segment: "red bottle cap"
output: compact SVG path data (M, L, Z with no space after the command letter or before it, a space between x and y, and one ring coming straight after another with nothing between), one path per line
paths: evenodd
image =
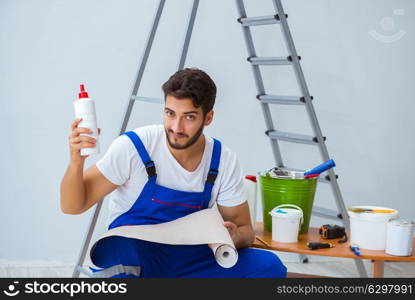
M79 99L84 98L89 98L88 93L85 91L84 84L81 84L80 87L80 93L78 93L78 97Z

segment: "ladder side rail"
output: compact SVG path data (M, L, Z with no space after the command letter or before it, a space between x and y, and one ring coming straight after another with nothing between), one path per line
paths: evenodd
M184 67L187 56L189 46L194 26L194 24L198 8L199 2L199 0L194 0L193 3L192 9L190 14L187 28L183 46L182 49L178 70L182 70Z
M80 253L72 275L72 278L79 278L80 272L80 268L83 268L83 265L89 246L98 218L102 205L103 201L101 201L97 203L97 204L91 219L90 222L87 233L84 238L84 239Z
M314 108L312 104L311 98L298 57L293 40L283 8L280 0L273 0L274 7L280 19L282 33L285 39L287 49L292 57L296 77L305 101L307 112L310 118L312 128L320 146L319 148L323 161L326 161L330 159L328 152ZM332 189L335 196L337 206L343 218L342 219L343 223L348 231L350 228L350 224L347 212L334 172L331 168L328 172Z
M126 129L131 113L135 100L135 96L139 96L137 94L143 75L148 59L152 46L154 39L159 23L160 18L165 4L165 0L160 0L158 8L154 17L153 24L151 28L141 60L139 68L136 75L136 80L133 86L130 96L127 108L125 113L123 122L119 132L120 135L124 133Z
M295 47L291 33L285 15L281 0L273 0L274 7L280 19L282 32L286 42L286 46L293 59L293 65L298 83L299 83L301 90L305 99L306 107L315 135L318 140L320 152L324 162L325 161L330 159L326 145L322 135L321 129L318 122L308 89ZM329 169L328 172L333 193L335 197L337 207L342 216L342 221L346 229L350 231L350 222L341 192L333 169ZM361 277L368 277L364 266L362 260L354 259L356 266Z
M128 123L135 100L134 96L135 96L140 86L143 75L145 68L158 26L162 11L163 11L165 0L160 0L158 8L154 17L153 24L150 32L148 37L146 45L136 77L136 80L133 86L131 94L129 99L128 104L120 131L120 135L124 133ZM84 242L78 258L77 264L74 269L72 277L78 278L80 273L78 267L82 267L96 224L102 205L103 199L97 203L94 213L91 219L90 225L87 233L84 239Z
M252 36L249 27L241 26L242 28L243 34L249 57L255 57L256 53L253 42ZM265 90L261 73L258 65L254 65L250 64L254 75L255 82L259 96L265 94ZM264 103L260 102L263 114L265 119L266 127L266 132L274 131L274 126L270 110L268 103ZM277 140L271 139L270 138L271 146L276 163L279 168L284 166L279 145ZM244 5L243 0L236 0L236 4L240 18L246 18L246 13Z

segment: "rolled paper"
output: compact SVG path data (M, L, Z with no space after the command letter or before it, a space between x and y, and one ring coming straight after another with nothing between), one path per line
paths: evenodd
M214 257L219 265L225 268L229 268L235 265L238 259L238 253L228 230L223 224L224 221L218 210L216 204L213 208L204 209L172 221L158 224L144 225L126 225L110 229L100 236L94 243L90 249L88 257L88 265L95 269L102 270L102 268L95 265L91 259L91 255L97 244L102 239L111 236L119 236L138 239L152 242L175 245L197 245L206 244L212 249Z

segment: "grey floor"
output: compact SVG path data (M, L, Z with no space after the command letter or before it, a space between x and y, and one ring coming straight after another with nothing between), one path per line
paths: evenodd
M277 252L287 267L289 272L310 274L333 277L359 277L356 267L352 259L317 257L319 256L309 256L309 263L300 263L297 255ZM35 278L48 277L72 277L73 265L60 262L43 262L45 261L20 262L0 261L0 277L4 278L29 277ZM395 262L385 262L385 277L394 278L406 277L409 278L415 278L415 263ZM364 259L364 264L370 278L373 271L373 262Z

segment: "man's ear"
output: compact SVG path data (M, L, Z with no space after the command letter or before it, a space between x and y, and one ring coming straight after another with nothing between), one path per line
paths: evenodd
M206 114L206 115L204 123L204 127L205 126L211 125L209 124L211 123L213 119L214 111L212 110L210 111Z

